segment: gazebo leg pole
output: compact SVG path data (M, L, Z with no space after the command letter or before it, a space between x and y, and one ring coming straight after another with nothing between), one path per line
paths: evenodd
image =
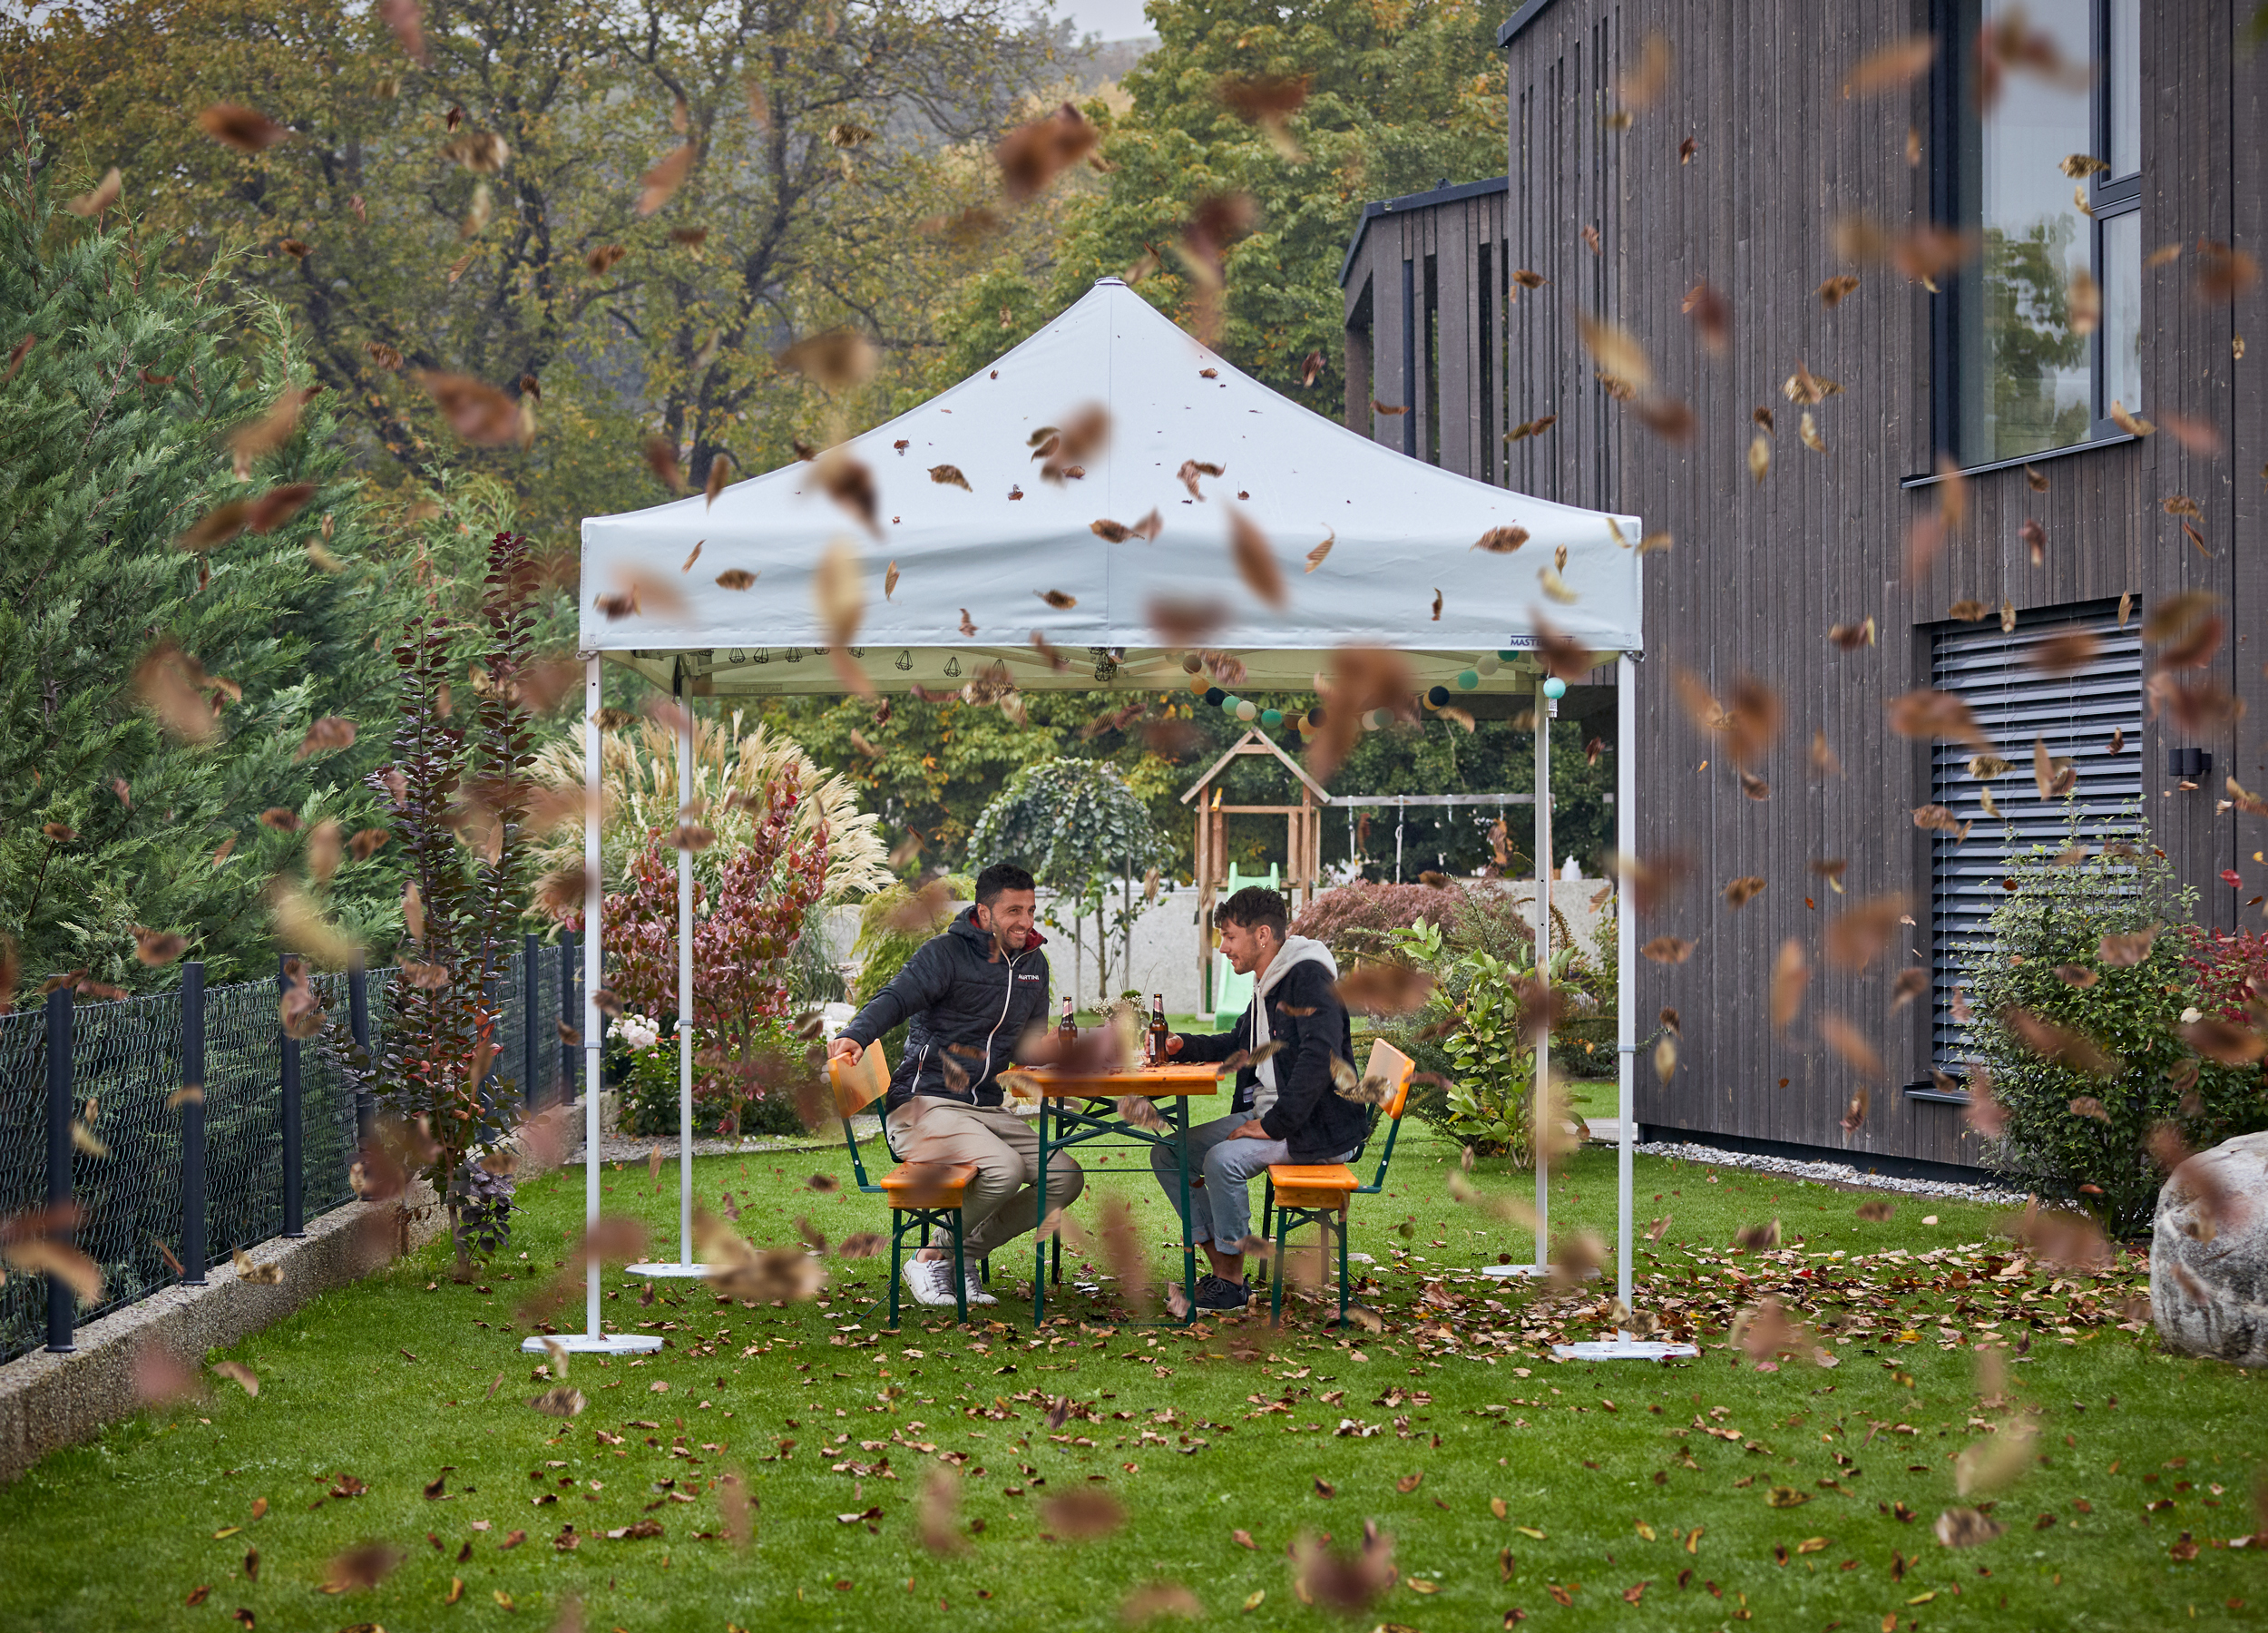
M1546 978L1549 953L1549 905L1550 838L1549 817L1549 701L1542 689L1547 674L1539 668L1533 696L1535 731L1532 808L1536 902L1535 952L1539 979ZM1484 1274L1500 1277L1542 1277L1549 1273L1549 1166L1545 1150L1545 1128L1549 1064L1549 1027L1536 1040L1530 1096L1530 1143L1535 1178L1533 1262L1482 1266Z
M1625 1312L1632 1308L1634 1094L1636 1008L1629 988L1635 923L1628 892L1618 886L1616 896L1617 956L1618 1169L1617 1296ZM1636 855L1635 667L1627 652L1617 658L1617 849L1623 856Z
M678 849L678 920L679 1154L680 1205L679 1255L676 1261L659 1261L630 1266L631 1273L650 1276L693 1277L707 1275L707 1266L694 1261L692 1240L693 1001L693 853L681 844ZM694 819L694 728L681 665L674 678L672 689L677 707L676 735L679 821L680 825Z
M1549 989L1549 965L1551 951L1550 888L1551 871L1550 750L1550 701L1544 693L1545 670L1539 669L1534 697L1535 721L1533 784L1534 838L1537 916L1535 947L1538 979ZM1530 1136L1535 1171L1535 1227L1534 1263L1541 1275L1549 1257L1549 1168L1546 1124L1549 1098L1549 1032L1548 1024L1539 1029L1535 1046Z
M659 1335L608 1335L603 1331L601 1305L601 1268L598 1257L589 1252L588 1236L597 1227L601 1207L601 1122L600 1101L603 1024L597 996L602 980L601 739L599 718L601 706L601 660L595 653L586 656L585 689L584 931L583 950L585 969L582 1040L585 1055L586 1321L582 1334L560 1335L536 1335L523 1340L523 1351L543 1354L553 1345L567 1351L613 1354L653 1352L661 1346Z
M1637 1027L1634 953L1635 916L1626 880L1617 884L1615 910L1618 933L1618 1089L1617 1294L1623 1311L1631 1310L1633 1296L1633 1148L1635 1134L1634 1087ZM1623 653L1617 660L1617 849L1625 857L1637 855L1635 667L1630 656ZM1643 1339L1620 1326L1613 1339L1555 1346L1556 1353L1568 1358L1659 1360L1670 1356L1696 1357L1698 1352L1692 1345Z

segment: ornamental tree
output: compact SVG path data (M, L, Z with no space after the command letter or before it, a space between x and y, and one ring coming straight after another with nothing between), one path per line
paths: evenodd
M740 1106L750 1098L781 1090L806 1076L768 1045L792 1004L787 958L801 934L806 915L825 890L829 833L824 822L797 828L802 781L797 767L787 764L766 787L745 838L717 865L715 889L697 874L694 883L694 1026L697 1100L728 1102L721 1126L737 1132ZM678 883L672 838L656 828L630 863L626 889L604 896L602 930L610 988L626 1006L658 1016L678 1016ZM583 917L578 908L562 921L580 931Z
M1099 1002L1111 1002L1110 938L1115 934L1129 963L1131 926L1154 901L1153 893L1135 884L1148 870L1166 865L1173 855L1144 804L1127 786L1115 767L1102 761L1065 758L1033 765L1019 772L982 813L972 833L968 851L972 874L994 862L1013 862L1029 868L1054 895L1042 913L1043 921L1074 938L1074 990L1083 970L1083 924L1091 918L1098 960ZM1110 904L1114 885L1119 902Z

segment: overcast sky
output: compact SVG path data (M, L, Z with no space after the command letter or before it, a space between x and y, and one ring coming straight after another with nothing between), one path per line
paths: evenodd
M1079 34L1094 34L1108 41L1149 35L1152 31L1144 15L1143 0L1055 0L1055 13L1072 21Z

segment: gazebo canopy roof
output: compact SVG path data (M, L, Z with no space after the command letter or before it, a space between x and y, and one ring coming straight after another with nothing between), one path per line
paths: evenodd
M815 592L815 572L837 540L861 556L865 611L848 654L878 689L955 689L997 661L1022 689L1170 687L1184 678L1149 614L1154 602L1201 608L1219 621L1202 642L1243 659L1246 690L1307 689L1334 648L1358 644L1402 650L1424 685L1445 680L1484 653L1533 645L1539 621L1602 654L1640 647L1639 521L1545 502L1440 470L1357 435L1239 372L1178 328L1118 279L1105 279L1059 318L983 371L839 449L870 472L877 507L872 528L823 489L820 466L802 461L722 491L583 523L582 644L665 682L681 661L696 695L760 695L841 691ZM1108 414L1109 437L1076 477L1047 482L1033 446L1094 405ZM1285 580L1285 605L1269 607L1235 568L1232 528L1255 529ZM1092 523L1136 528L1155 511L1157 535L1108 543ZM1510 554L1475 548L1483 535L1517 527L1527 536ZM636 589L638 611L610 618L601 602ZM1035 631L1071 663L1061 669L1034 644ZM1180 475L1188 462L1221 466L1220 475Z

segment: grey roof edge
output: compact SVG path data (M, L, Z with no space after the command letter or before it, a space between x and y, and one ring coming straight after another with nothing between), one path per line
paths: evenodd
M1501 24L1496 34L1496 44L1501 49L1508 45L1510 40L1531 23L1550 5L1552 0L1526 0L1507 21Z
M1363 243L1372 220L1388 213L1403 213L1413 209L1435 206L1509 190L1509 176L1496 176L1474 181L1436 188L1428 191L1366 203L1343 260L1337 280L1343 288Z

